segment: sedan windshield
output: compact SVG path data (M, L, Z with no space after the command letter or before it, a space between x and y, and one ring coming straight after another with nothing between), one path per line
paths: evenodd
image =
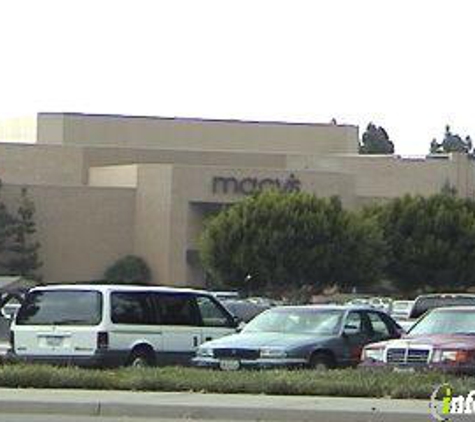
M307 334L330 335L338 333L343 315L343 312L338 310L317 310L313 309L305 310L295 309L281 309L269 310L258 316L254 319L244 328L243 333L268 332L274 332L292 334Z
M454 334L475 334L475 312L448 310L441 311L435 310L430 313L422 319L409 331L409 335Z

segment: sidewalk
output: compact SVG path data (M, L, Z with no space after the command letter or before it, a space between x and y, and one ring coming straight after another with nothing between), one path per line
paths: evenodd
M174 418L205 419L286 421L365 422L389 422L396 421L406 422L430 421L429 401L348 398L291 396L233 395L186 393L160 393L109 391L12 389L0 389L0 413L60 414L64 415L103 416L121 417L121 416Z

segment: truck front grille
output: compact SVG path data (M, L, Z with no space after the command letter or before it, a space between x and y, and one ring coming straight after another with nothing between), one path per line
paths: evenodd
M429 360L430 350L421 348L411 348L407 349L403 348L389 348L386 353L386 359L387 363L394 364L427 364Z

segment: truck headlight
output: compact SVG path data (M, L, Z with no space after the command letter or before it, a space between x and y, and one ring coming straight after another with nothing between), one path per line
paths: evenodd
M215 356L214 355L213 350L214 349L205 347L200 347L197 351L197 356L200 357L206 357L206 358Z
M379 361L383 361L384 357L384 349L382 348L365 348L363 351L361 359L362 361L366 360Z
M261 348L260 351L260 356L261 358L274 359L285 358L287 355L287 351L286 353L285 349L279 348Z

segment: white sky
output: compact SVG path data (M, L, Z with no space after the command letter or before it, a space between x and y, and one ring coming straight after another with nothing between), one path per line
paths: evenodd
M268 120L327 122L334 116L339 123L358 124L362 130L370 120L385 127L396 144L397 153L425 154L433 137L441 138L445 124L450 123L454 132L475 137L475 57L475 2L471 0L308 0L238 0L133 0L0 0L0 116L8 116L50 111Z

